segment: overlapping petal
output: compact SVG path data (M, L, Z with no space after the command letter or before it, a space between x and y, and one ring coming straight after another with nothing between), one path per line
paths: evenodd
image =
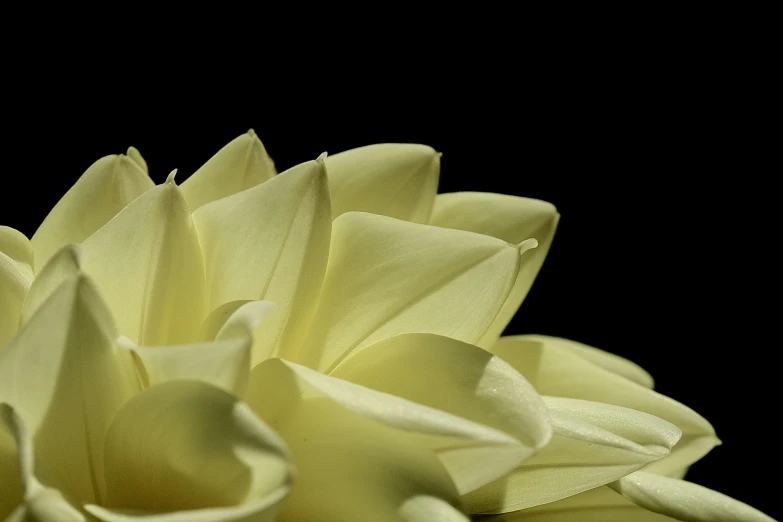
M492 323L511 290L520 266L520 256L536 244L534 240L515 246L488 236L407 222L383 216L353 212L342 215L334 221L329 263L315 318L310 329L310 334L296 360L321 371L328 371L359 349L397 334L416 332L435 333L471 343L477 342Z
M450 438L465 436L495 436L499 442L512 441L509 437L450 415L315 372L304 367L272 358L253 369L247 401L288 443L297 466L297 479L281 513L280 522L297 522L303 520L318 520L326 522L393 522L468 521L461 513L459 495L449 475L433 453L423 446L417 434L440 435Z
M38 310L9 345L0 354L0 401L13 405L34 435L39 463L38 474L43 482L74 498L98 501L103 497L103 436L112 417L138 389L130 355L116 346L117 331L110 315L91 282L82 274L65 281Z
M24 302L21 318L22 323L27 322L33 314L63 282L77 275L81 270L81 247L76 244L70 244L63 247L52 256L43 267L39 267L36 275L29 289Z
M499 337L514 315L529 291L545 259L551 245L559 219L556 208L550 203L534 199L491 193L461 192L437 195L429 223L433 225L479 233L495 237L516 245L529 238L537 239L538 247L524 257L514 286L501 310L487 331L477 344L483 347L491 346Z
M212 201L246 190L273 178L276 173L274 164L254 131L251 130L233 140L220 150L182 184L181 189L185 199L192 210Z
M183 344L194 340L206 314L206 289L202 256L198 237L184 199L171 174L166 183L146 192L123 210L114 219L88 238L82 245L82 264L86 272L93 278L116 318L121 332L137 344L148 345Z
M345 151L327 158L326 163L332 195L332 209L334 218L352 210L388 216L418 223L426 223L430 215L437 189L440 167L440 155L429 146L412 144L375 144Z
M267 357L280 355L280 347L294 347L299 344L314 311L326 267L331 226L329 195L323 158L299 165L254 188L204 206L193 214L204 254L208 292L208 310L213 310L232 301L265 299L274 302L276 306L256 335L253 358L254 365Z
M224 390L199 381L176 380L150 388L134 398L118 413L106 434L105 455L106 498L100 505L90 505L85 508L98 519L110 522L141 520L148 522L214 522L243 521L272 522L282 500L289 490L293 471L284 442L242 402Z
M21 233L14 229L4 226L0 226L0 311L0 350L4 347L17 331L22 311L24 300L33 278L33 250L27 238Z
M66 244L79 243L103 226L132 201L149 189L153 188L154 184L148 175L146 164L136 149L131 146L126 154L105 156L92 164L53 208L31 239L35 254L35 263L36 269L43 266L53 254Z
M719 442L710 423L691 409L634 381L628 379L623 375L634 374L638 380L645 380L642 374L629 363L623 363L616 357L600 356L592 351L592 361L584 357L590 350L583 345L563 339L535 335L504 337L492 347L491 351L504 359L527 378L541 394L583 399L628 407L654 415L675 424L683 431L683 437L668 457L651 464L648 469L664 474L681 477L688 466L702 457ZM599 356L604 362L600 365L593 363ZM621 373L615 373L618 367Z
M471 513L500 513L519 510L555 501L614 481L646 465L667 455L680 437L681 433L677 427L657 417L631 409L594 402L565 398L543 397L549 411L554 433L552 440L542 451L526 461L513 473L467 495L464 500Z

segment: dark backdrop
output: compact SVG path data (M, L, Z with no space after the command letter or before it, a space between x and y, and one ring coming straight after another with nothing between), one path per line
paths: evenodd
M774 449L779 438L768 417L779 417L779 394L773 382L775 345L768 327L777 318L763 302L773 275L763 267L765 244L754 233L763 220L754 201L767 190L745 163L735 161L732 136L742 133L727 120L732 110L720 94L673 77L657 78L639 71L601 79L601 70L572 68L559 75L555 66L523 81L484 72L479 85L461 83L472 71L431 86L436 70L406 76L402 85L381 94L366 91L367 82L347 84L338 99L322 94L323 78L316 72L281 98L242 85L228 95L185 94L179 85L200 80L196 76L157 86L166 96L143 98L133 91L115 99L104 99L112 83L75 79L71 89L87 88L78 98L21 93L6 106L1 221L31 235L54 203L96 158L136 146L147 159L153 179L160 184L172 168L179 168L179 183L231 139L253 126L281 171L326 151L331 153L374 142L421 142L443 152L440 192L466 190L501 192L548 200L557 206L563 219L542 272L508 332L558 334L631 358L653 374L658 390L694 408L713 423L724 444L691 469L690 479L750 503L774 516L777 486L762 477L779 458Z

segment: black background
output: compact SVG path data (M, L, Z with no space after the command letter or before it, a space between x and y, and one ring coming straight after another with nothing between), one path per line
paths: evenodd
M161 184L170 170L178 167L180 183L224 144L253 126L280 170L317 156L375 142L420 142L443 151L440 192L470 190L508 193L552 201L563 217L544 268L508 332L551 334L578 340L630 358L653 374L658 390L694 408L712 422L724 444L692 468L689 479L738 498L774 515L778 493L775 481L763 478L778 461L779 393L773 379L778 342L770 327L779 320L772 288L773 271L764 266L779 235L758 233L765 220L762 202L772 187L753 162L753 153L737 149L747 129L736 117L746 108L721 83L723 75L703 72L701 62L684 60L669 68L632 55L607 63L574 48L569 60L476 65L477 60L449 67L439 63L421 63L411 72L406 61L392 62L372 76L331 80L315 67L300 80L283 79L273 92L227 74L228 92L191 92L205 74L146 83L142 89L116 93L113 89L135 73L120 66L97 80L88 73L76 74L62 84L42 82L21 89L6 103L0 222L31 234L55 202L96 158L136 146L148 162L153 179Z

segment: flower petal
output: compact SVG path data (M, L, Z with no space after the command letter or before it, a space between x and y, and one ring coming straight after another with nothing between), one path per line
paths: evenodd
M0 354L0 400L13 405L34 433L38 458L42 464L38 472L42 481L77 499L101 499L103 487L103 435L114 413L138 390L130 356L117 348L115 341L117 333L110 315L93 286L85 276L81 275L64 282L38 310L10 344Z
M595 357L584 359L585 346L562 339L540 336L504 337L492 347L491 351L505 360L526 377L540 394L584 399L631 408L651 414L675 424L683 433L683 437L668 457L651 464L648 469L669 475L682 474L682 470L702 457L719 442L712 427L708 421L686 406L624 377L628 373L630 366L624 364L621 375L608 370L605 357L602 367L594 363Z
M189 521L217 521L240 520L257 510L258 520L272 520L278 503L289 489L292 471L285 445L276 434L243 403L227 392L205 383L194 381L172 381L146 390L126 404L113 421L106 434L105 453L106 498L102 508L90 505L85 508L101 520Z
M650 511L666 515L683 522L775 522L772 518L746 504L704 487L688 482L651 473L639 471L610 484L610 487L638 505Z
M251 128L248 132L236 138L227 144L186 180L180 187L190 209L194 210L207 203L245 190L273 178L276 173L275 168L262 143Z
M334 219L345 212L359 211L388 216L418 223L426 223L429 217L437 189L440 167L440 155L429 146L412 144L375 144L346 151L327 158L326 164L332 196L332 207Z
M484 517L477 519L482 522L641 522L673 522L675 519L646 510L632 503L608 487L603 486L551 503L498 516Z
M316 316L310 329L310 336L295 360L323 371L329 371L358 349L397 334L413 332L434 333L473 343L481 337L493 321L510 291L520 265L520 254L535 245L527 242L515 246L488 236L411 223L382 216L360 213L348 213L335 220L328 268Z
M523 509L555 501L606 484L637 470L646 464L666 456L682 434L674 425L651 415L626 408L593 402L562 398L544 397L550 412L555 435L549 445L520 466L515 472L463 497L470 513L499 513Z
M36 478L33 473L34 456L30 436L21 418L8 404L0 403L0 469L0 477L4 492L0 496L0 516L7 522L85 522L83 515L67 502L59 491L43 486ZM14 462L7 462L6 457L13 453ZM17 476L10 476L12 471Z
M0 350L11 340L18 330L24 300L33 279L33 254L31 245L23 234L9 227L0 226L0 311Z
M524 378L504 361L475 346L445 337L429 334L403 334L374 344L348 358L332 372L332 376L450 413L505 432L514 437L529 449L528 456L549 442L552 432L545 405L533 388ZM484 448L482 457L487 465L491 460L492 448ZM463 493L478 486L458 483L458 489ZM501 456L507 452L498 446ZM473 462L474 472L479 467Z
M421 445L418 433L454 435L466 431L490 433L491 430L440 412L324 375L301 366L271 358L252 371L248 402L288 443L297 466L297 480L280 516L280 522L311 520L330 522L400 521L425 522L436 520L468 522L459 509L459 496L448 474L433 453Z
M529 238L538 240L538 247L524 258L514 286L507 300L492 325L477 344L481 346L489 346L497 340L516 312L530 289L548 253L560 217L555 207L547 202L521 197L489 193L462 192L437 195L429 223L433 225L479 233L492 236L516 245Z
M133 200L155 186L147 173L146 164L137 160L141 157L136 149L130 148L127 155L112 155L103 157L91 165L50 212L31 239L35 254L36 267L42 267L54 253L67 244L81 242L104 225Z
M202 207L193 216L204 253L209 294L209 311L232 301L265 299L274 302L276 306L255 336L253 365L268 357L279 355L279 348L298 345L314 310L326 267L331 225L328 188L323 161L319 159L301 164L254 188Z
M292 363L275 359L263 362L252 371L247 399L250 405L265 418L273 418L279 413L272 408L293 408L290 404L284 405L264 402L276 394L294 397L326 397L348 410L397 430L407 437L414 437L423 445L435 451L455 482L459 491L468 491L504 475L532 453L532 448L501 431L446 412L319 373L309 368Z
M43 268L39 267L38 272L30 287L24 302L21 319L22 323L26 323L34 313L63 282L77 275L81 270L81 247L77 244L70 244L65 246L52 256Z
M196 344L155 347L129 347L135 355L138 369L145 387L153 386L177 379L194 379L206 382L239 396L244 395L250 369L250 353L253 340L253 330L275 305L266 301L247 302L237 309L222 326L212 340Z
M182 344L193 341L206 314L204 271L198 238L186 204L171 174L166 183L147 192L130 204L109 223L87 239L82 245L82 261L85 271L93 277L117 319L120 332L138 344L150 345Z

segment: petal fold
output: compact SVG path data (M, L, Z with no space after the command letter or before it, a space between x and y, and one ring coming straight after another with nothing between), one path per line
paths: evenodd
M236 138L227 144L186 180L181 187L183 195L192 211L212 201L246 190L273 178L276 173L274 164L254 131L251 128L248 132Z
M517 247L488 236L407 222L383 216L351 212L334 221L329 263L316 315L302 350L295 360L322 371L329 371L357 350L397 334L414 332L439 334L473 344L486 332L509 294L520 266L520 254L535 245L526 242Z
M268 299L277 305L254 338L253 365L271 356L286 356L279 349L297 346L312 317L326 268L331 226L329 193L323 159L301 164L282 173L266 183L198 209L193 216L204 253L208 291L208 310L214 310L233 301Z
M87 239L82 245L82 264L85 271L94 279L117 319L120 332L139 345L183 344L194 341L206 313L204 269L199 240L184 199L171 175L166 183L148 191L125 208L109 223Z
M470 192L461 192L437 195L429 223L437 226L479 233L495 237L516 245L529 238L537 239L538 247L524 257L514 286L502 309L489 329L477 344L483 347L489 346L497 340L516 312L529 291L546 257L553 239L560 217L554 205L545 201L501 194Z
M33 251L28 239L20 232L10 227L0 226L0 311L0 350L16 335L22 312L23 302L33 279Z
M327 158L326 163L332 195L333 218L336 218L345 212L358 211L384 215L418 223L426 223L430 215L437 188L440 169L440 155L429 146L413 144L375 144L345 151Z
M272 521L280 501L288 491L293 476L286 446L277 435L243 403L227 392L203 382L181 380L165 383L146 390L126 404L113 421L106 435L106 471L107 497L102 507L91 505L85 508L99 519L113 522L121 520L170 521L194 522L199 521L259 520Z
M136 149L130 148L127 154L105 156L92 164L52 209L31 239L35 254L36 267L43 267L50 257L66 244L73 243L80 243L108 222L127 205L143 193L153 188L154 184L148 175L146 165Z

